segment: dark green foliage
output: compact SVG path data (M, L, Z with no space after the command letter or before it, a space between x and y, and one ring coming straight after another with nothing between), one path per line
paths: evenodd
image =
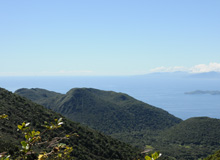
M33 127L37 130L41 130L45 129L41 125L45 121L49 122L54 119L62 116L44 108L44 107L34 103L17 95L0 88L0 114L6 114L9 116L8 120L4 119L0 121L0 152L6 151L12 154L19 150L20 142L23 138L20 132L17 131L17 125L23 122L30 122ZM77 159L85 160L86 159L98 159L102 160L107 159L134 159L137 155L137 151L130 146L122 142L113 139L109 137L90 129L83 127L76 123L70 121L63 117L63 121L66 123L56 132L51 132L48 138L51 136L55 137L64 134L68 134L72 132L77 133L80 137L72 137L65 143L73 147L73 155Z
M192 118L188 119L173 127L166 131L162 134L162 137L166 138L169 142L177 143L181 143L183 145L193 144L198 145L219 145L220 147L220 119L216 119L205 117L199 117L197 118Z
M191 118L186 120L175 126L170 128L159 134L157 139L158 141L157 145L161 152L165 154L174 156L178 159L194 159L203 158L212 153L216 150L220 149L220 120L206 117L199 117L195 118Z
M204 159L205 160L220 160L220 150L216 152L212 155L211 155Z
M104 133L111 135L118 135L115 133L130 132L145 130L154 130L152 131L168 128L182 121L165 111L142 102L135 99L125 94L108 91L103 91L95 89L82 88L82 89L77 88L71 90L64 95L40 89L21 89L16 91L15 93L30 99L65 116L71 120L76 121L89 126ZM48 96L42 96L44 95L50 95Z
M171 115L167 112L163 110L139 101L125 94L107 91L99 91L101 90L82 88L84 89L72 89L66 94L61 94L39 89L23 89L16 91L16 93L31 99L38 103L43 105L57 112L61 113L70 119L80 122L110 135L121 140L129 143L135 146L141 146L150 145L163 154L160 158L162 160L169 159L186 160L192 160L200 158L203 158L217 150L220 149L220 120L205 117L193 118L183 121ZM34 99L30 97L39 97ZM44 94L49 96L41 96Z

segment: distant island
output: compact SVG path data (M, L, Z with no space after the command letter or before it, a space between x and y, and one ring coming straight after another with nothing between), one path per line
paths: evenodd
M215 90L217 91L207 91L197 90L195 91L189 92L185 92L185 94L189 94L193 95L198 94L205 94L216 95L220 95L220 91Z

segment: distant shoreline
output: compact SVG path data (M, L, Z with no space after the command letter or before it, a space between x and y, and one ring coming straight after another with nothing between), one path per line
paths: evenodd
M217 91L206 91L198 90L194 90L196 91L186 92L184 93L187 94L192 95L205 94L216 95L220 95L220 91L216 90Z

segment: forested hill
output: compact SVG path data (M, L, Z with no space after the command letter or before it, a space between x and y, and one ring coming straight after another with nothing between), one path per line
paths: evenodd
M85 124L95 129L103 132L107 134L111 134L125 132L147 130L159 130L163 129L168 128L182 121L178 118L161 109L147 104L137 100L125 94L88 88L76 88L71 90L65 94L61 94L41 89L18 89L15 93L25 97L54 111L60 113L65 116L72 120Z
M162 137L166 138L169 142L176 143L188 144L207 145L219 145L220 147L220 119L217 119L205 117L195 117L197 118L192 118L188 119L173 127L169 129L162 134Z
M215 151L220 149L220 119L217 119L205 117L194 117L196 118L191 118L184 121L180 123L175 126L168 129L163 132L157 137L158 145L158 146L163 153L168 155L172 155L174 157L179 160L192 159L192 160L200 158L204 158L208 155L213 153Z
M187 120L183 121L180 119L159 108L152 106L137 100L125 94L108 91L103 91L95 89L85 88L75 88L64 94L57 93L41 89L20 89L15 92L18 94L32 100L68 117L69 119L80 122L133 145L138 146L150 145L164 154L162 159L195 160L193 159L203 158L210 154L214 153L214 151L220 149L220 143L219 139L220 135L220 120L206 117L191 118Z
M137 153L133 147L117 140L111 138L95 131L81 126L77 123L72 122L68 120L59 114L56 113L28 100L10 92L4 89L0 88L0 114L7 114L9 117L9 119L0 120L0 152L7 151L11 154L21 149L17 146L21 146L19 141L24 140L23 135L17 131L17 126L23 122L30 122L32 127L39 131L43 130L42 124L44 124L44 121L51 122L56 118L63 117L64 124L63 127L53 132L53 136L58 136L62 134L68 134L72 132L77 133L79 137L71 137L66 143L73 148L72 156L77 157L76 159L81 160L98 159L102 160L113 159L132 159L137 158Z

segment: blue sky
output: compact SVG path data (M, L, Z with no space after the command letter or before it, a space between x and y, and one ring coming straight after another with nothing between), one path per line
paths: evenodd
M74 0L41 0L35 1L24 0L20 1L0 1L0 54L1 58L0 69L0 76L8 76L29 75L33 76L48 75L133 75L142 74L159 71L174 71L178 70L195 72L210 71L220 71L220 0L186 0L182 1L174 0L88 0L82 0L78 1Z

